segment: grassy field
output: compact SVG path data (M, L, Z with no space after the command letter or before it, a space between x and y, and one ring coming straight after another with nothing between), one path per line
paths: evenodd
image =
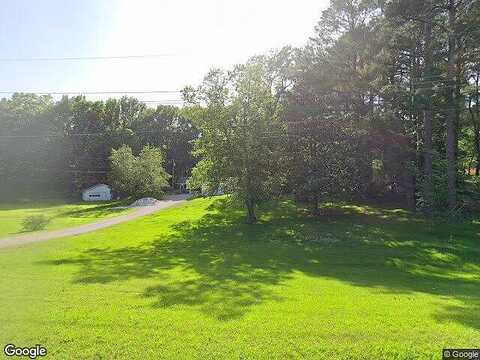
M480 224L472 223L451 225L442 223L430 224L401 210L356 206L332 206L318 219L312 218L287 200L264 207L259 224L243 225L243 212L226 206L224 199L198 199L147 217L89 234L0 251L0 344L13 343L19 346L39 344L46 346L52 358L207 359L417 359L439 359L443 347L478 347L480 343Z
M22 233L22 222L27 216L42 214L48 217L52 221L46 226L46 230L54 230L83 224L103 219L109 217L115 216L130 210L113 210L112 208L120 205L121 203L117 201L105 202L87 203L83 202L79 203L67 203L63 201L44 201L40 202L16 204L6 203L0 204L0 238L16 234Z

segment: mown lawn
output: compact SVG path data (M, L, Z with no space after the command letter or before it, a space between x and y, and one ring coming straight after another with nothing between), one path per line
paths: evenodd
M141 219L70 239L59 239L18 248L0 250L0 344L45 345L52 358L205 359L285 359L296 358L329 359L439 359L443 347L469 348L480 346L480 225L473 223L456 224L430 223L401 211L358 206L332 206L321 219L311 218L287 200L264 207L260 223L250 226L243 223L243 212L225 206L225 199L196 199Z
M51 220L45 229L52 230L74 226L96 221L105 218L115 216L130 210L117 210L113 208L123 203L117 201L89 203L84 202L74 203L67 203L64 201L59 200L57 201L44 201L24 203L4 203L0 204L0 238L21 233L24 231L22 224L25 218L34 215L43 214Z

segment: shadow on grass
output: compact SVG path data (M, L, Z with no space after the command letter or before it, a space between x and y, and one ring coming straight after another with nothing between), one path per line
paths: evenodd
M125 201L116 201L114 202L110 202L106 203L96 206L89 207L81 209L74 209L67 211L63 212L57 216L62 217L73 217L80 218L84 217L95 218L101 218L113 213L119 213L125 211L125 209L117 209L117 207L126 205L128 203Z
M132 279L151 279L158 283L145 289L142 296L153 300L152 306L162 308L180 305L195 307L206 314L220 320L228 320L244 316L252 306L271 299L281 301L281 286L298 271L310 276L337 279L358 286L370 287L374 291L393 293L423 292L452 298L459 301L458 307L446 309L435 316L438 321L456 321L479 330L480 294L480 275L479 226L471 224L456 225L440 224L433 226L402 211L348 206L333 209L322 219L308 217L303 209L295 207L291 201L278 202L263 209L260 223L253 225L243 224L243 212L230 206L223 200L218 200L209 208L209 212L197 221L184 221L174 225L171 234L136 247L88 249L78 257L59 259L46 264L80 266L74 282L85 284L102 284Z

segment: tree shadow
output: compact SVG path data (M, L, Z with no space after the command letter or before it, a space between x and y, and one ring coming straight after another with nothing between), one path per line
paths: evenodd
M459 305L455 305L447 306L443 309L435 314L434 315L435 319L440 322L446 322L455 321L474 329L480 329L480 301L478 297L474 298L469 297L462 300Z
M424 221L396 211L347 206L323 219L307 217L305 210L288 201L273 203L263 209L259 223L250 226L243 223L243 211L227 204L224 200L217 200L209 208L207 213L198 221L184 221L172 226L170 233L138 246L118 248L96 248L85 250L80 256L44 262L49 265L75 265L80 266L73 282L85 284L102 284L133 279L150 279L157 283L145 289L141 296L151 300L154 308L168 308L176 305L193 307L206 314L220 320L228 320L244 316L252 307L267 300L282 301L282 287L297 271L311 276L336 279L382 292L402 294L420 292L448 297L460 301L458 308L443 309L437 316L438 321L450 319L480 330L480 318L474 314L480 310L480 253L478 248L479 226L471 224L452 226L441 224L430 226Z
M74 209L62 212L58 217L65 217L65 216L69 217L84 218L84 217L95 218L104 217L110 214L115 213L120 213L125 211L125 209L117 208L126 204L126 201L116 201L112 202L108 201L110 202L105 203L95 206L79 209Z
M21 210L29 210L46 209L66 205L69 203L65 200L61 199L57 200L42 200L36 201L32 200L15 202L13 201L0 202L0 211Z

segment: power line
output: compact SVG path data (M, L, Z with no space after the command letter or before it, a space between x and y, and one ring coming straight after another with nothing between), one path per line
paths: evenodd
M158 90L136 91L74 91L70 92L66 91L42 91L20 90L0 91L0 94L6 94L23 93L27 94L50 95L91 95L114 94L169 94L180 93L180 90Z
M164 104L173 103L183 103L184 101L185 100L177 99L172 99L168 100L138 100L143 103L161 104L166 103Z
M112 132L110 131L104 131L102 132L80 133L63 134L65 133L50 134L36 135L0 135L0 138L6 138L19 139L23 138L27 139L36 138L46 138L65 137L67 138L72 137L76 137L99 136L126 136L126 134ZM135 135L136 134L152 133L158 132L158 130L132 130ZM132 129L121 129L124 130L130 130Z
M47 138L64 138L77 137L100 136L114 136L121 137L131 135L136 135L154 133L158 133L159 129L154 129L150 130L142 129L137 130L129 128L118 129L121 130L130 130L132 133L129 134L116 132L117 131L107 130L100 132L95 132L73 133L64 133L33 135L0 135L0 139L24 139Z
M20 57L4 58L0 58L0 62L33 62L56 61L71 61L94 60L121 60L138 59L155 58L172 57L181 56L181 55L169 53L163 54L153 54L131 55L126 55L104 56L92 56L70 57Z
M41 169L37 169L35 170L41 171L45 171L49 172L54 171L58 173L58 172L73 173L108 173L108 171L106 170L80 170L70 169L66 170L58 169L51 169L53 168L47 169L43 169L43 168Z

